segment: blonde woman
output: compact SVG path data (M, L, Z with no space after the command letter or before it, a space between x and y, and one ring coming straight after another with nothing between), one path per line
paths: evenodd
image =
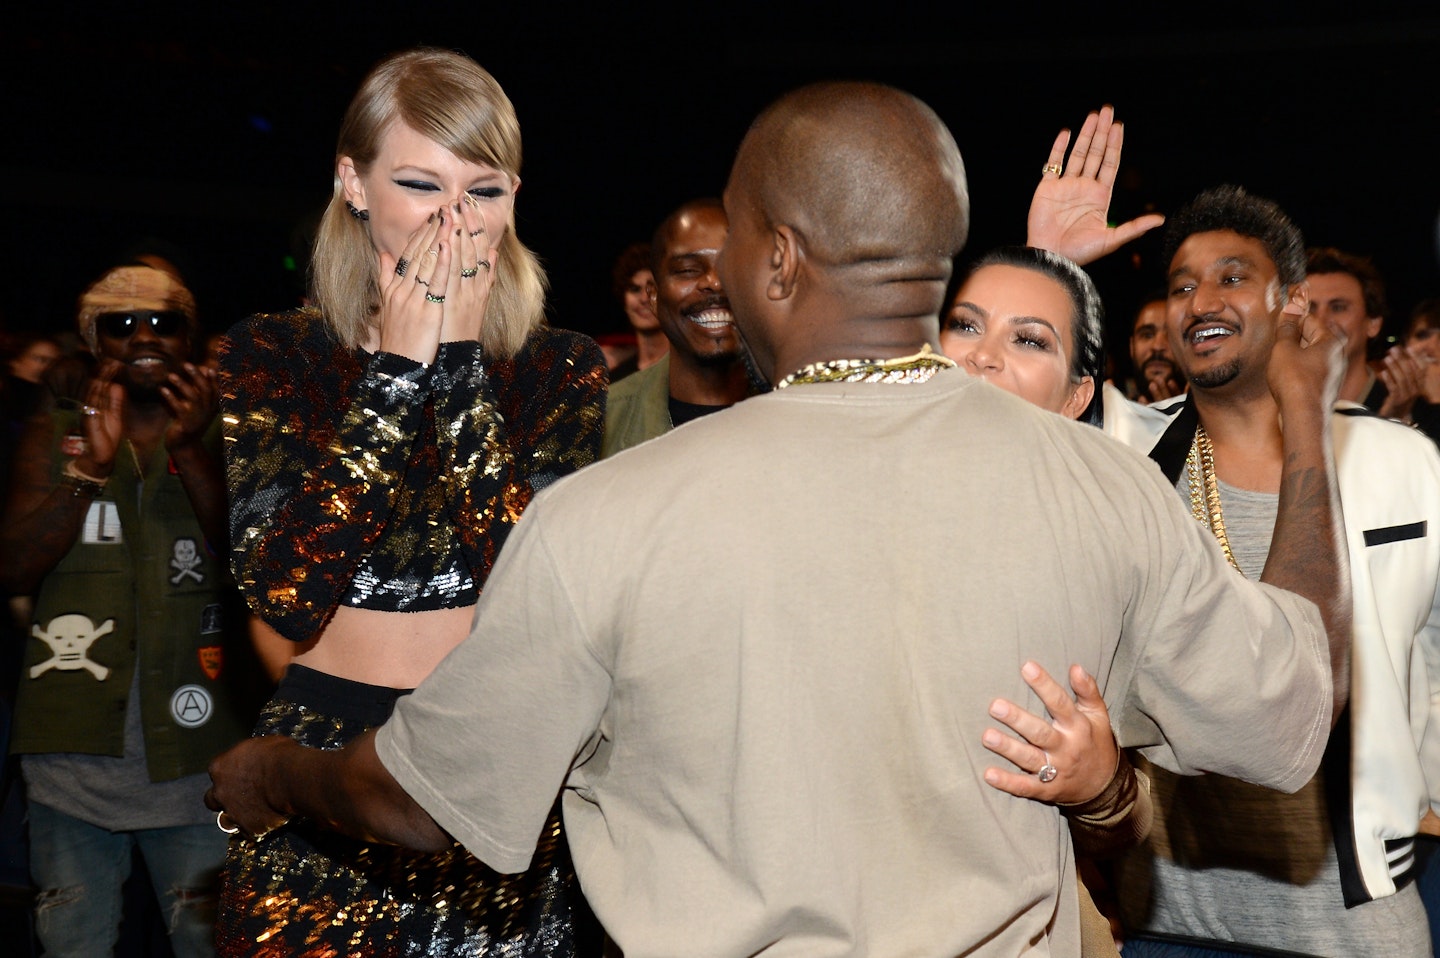
M337 145L335 191L317 237L312 278L314 309L251 318L233 329L221 364L234 571L253 611L296 647L280 686L259 720L256 735L283 734L315 748L335 748L386 718L395 701L420 682L469 631L474 604L506 535L537 488L591 461L598 451L606 381L602 353L585 337L544 327L545 278L535 258L514 235L514 211L522 153L514 108L492 76L460 53L423 49L391 55L368 75L344 117ZM340 836L317 823L294 821L266 836L232 841L219 928L222 954L573 954L579 895L557 815L551 815L531 870L515 877L492 873L457 846L439 855L421 855Z

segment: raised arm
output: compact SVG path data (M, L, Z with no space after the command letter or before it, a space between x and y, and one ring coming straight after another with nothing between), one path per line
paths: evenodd
M1329 641L1334 703L1332 722L1337 721L1348 699L1351 628L1351 602L1349 562L1329 424L1342 373L1343 336L1311 319L1307 324L1303 293L1284 307L1266 377L1282 418L1284 464L1274 533L1261 580L1307 598L1319 607Z
M1054 251L1082 265L1099 259L1165 222L1161 214L1146 214L1117 226L1109 226L1108 215L1123 145L1123 126L1114 121L1114 108L1107 105L1087 116L1066 159L1071 134L1068 129L1061 130L1053 144L1031 203L1027 221L1027 245Z
M514 360L485 364L477 342L442 342L437 358L434 387L438 449L448 509L478 584L483 585L506 533L528 503L532 492L598 458L607 381L603 355L591 340L578 334L539 330Z
M0 588L13 595L33 594L42 580L69 551L80 534L82 523L98 491L89 478L103 484L111 475L122 434L122 417L125 400L123 387L112 381L119 368L119 363L104 364L84 387L83 405L66 398L61 405L77 406L71 431L83 437L82 449L73 459L72 475L63 471L65 457L54 417L38 416L29 421L17 447L9 497L0 534Z
M356 377L335 367L349 358L317 328L307 331L304 324L323 322L317 313L304 318L258 317L233 330L222 360L222 402L230 501L232 564L236 579L254 611L283 636L297 642L314 638L329 619L361 561L386 526L423 422L423 403L429 387L429 368L401 356L377 352Z
M171 421L164 434L166 450L178 474L204 536L215 554L223 556L228 542L226 485L221 453L214 445L213 427L219 410L217 374L212 370L186 363L181 372L171 373L169 385L161 390Z

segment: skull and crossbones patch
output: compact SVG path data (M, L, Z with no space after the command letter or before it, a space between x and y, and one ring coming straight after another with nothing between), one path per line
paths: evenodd
M172 585L179 585L182 580L190 577L198 584L204 581L203 573L196 571L203 562L195 539L187 537L176 538L173 547L173 555L169 566L177 572L169 580Z
M59 671L87 670L98 680L106 680L111 670L91 660L88 656L89 647L99 638L113 631L115 619L107 619L98 627L84 614L72 613L54 617L45 630L37 622L32 628L32 635L49 645L52 653L50 658L30 668L29 677L33 679L53 669Z

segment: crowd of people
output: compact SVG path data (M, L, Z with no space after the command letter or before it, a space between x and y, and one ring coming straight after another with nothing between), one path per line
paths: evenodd
M114 953L132 859L142 858L176 955L1117 955L1428 955L1440 907L1440 816L1440 528L1440 300L1419 303L1399 345L1369 358L1389 307L1379 273L1365 257L1306 245L1278 205L1232 185L1207 190L1172 215L1107 222L1124 135L1109 106L1057 137L1041 168L1023 246L966 252L970 189L954 137L930 107L896 88L857 82L804 86L762 111L741 142L722 197L688 198L614 263L614 290L630 329L599 343L545 322L546 274L514 229L522 143L513 105L489 72L462 54L425 48L388 55L368 74L339 124L333 195L317 230L306 305L243 320L210 353L182 272L154 254L111 263L78 297L74 349L43 335L16 341L5 391L8 481L0 559L17 659L5 691L25 790L35 935L47 956ZM1129 376L1108 370L1103 297L1083 267L1164 226L1163 284L1134 314Z

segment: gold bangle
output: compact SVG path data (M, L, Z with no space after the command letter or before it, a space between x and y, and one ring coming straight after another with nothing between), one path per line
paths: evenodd
M64 479L72 486L72 494L76 497L88 496L92 498L102 493L109 479L93 477L79 470L73 459L67 461L62 471Z

